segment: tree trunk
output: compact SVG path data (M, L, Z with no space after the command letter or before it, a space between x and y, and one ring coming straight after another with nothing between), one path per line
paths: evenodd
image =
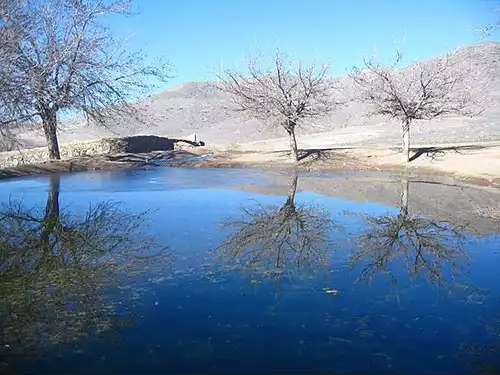
M53 237L57 237L58 235L57 231L60 224L59 192L60 184L60 178L56 175L50 175L50 188L47 200L45 213L42 225L42 228L40 236L40 244L43 250L43 256L40 265L48 264L54 257L54 247L55 242Z
M410 161L410 120L405 120L403 124L403 162L405 163L409 163Z
M46 138L49 155L49 160L60 160L60 153L58 141L57 136L57 114L55 110L49 109L43 113L42 118L42 122L44 133Z
M408 216L409 190L409 181L408 177L404 177L401 181L401 193L400 212L400 216L405 218Z
M288 196L286 201L279 211L280 216L282 214L286 221L287 219L285 218L288 218L292 216L296 213L296 209L294 201L297 188L298 179L298 175L293 175L290 180L290 186Z
M288 196L288 200L291 200L289 201L294 202L296 192L297 188L298 180L298 176L295 174L291 177L290 182L290 186Z
M294 129L293 129L289 131L290 151L290 153L292 161L297 162L299 161L298 148Z
M49 176L49 181L50 185L49 190L46 206L46 218L53 218L49 221L54 222L58 222L60 215L59 201L60 187L60 177L55 174Z

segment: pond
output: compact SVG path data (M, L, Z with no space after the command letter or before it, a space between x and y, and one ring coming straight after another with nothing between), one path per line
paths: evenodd
M290 174L249 169L209 169L153 167L135 170L95 172L18 179L0 182L0 370L15 373L146 373L453 372L494 371L500 367L500 254L500 222L483 214L480 208L499 201L499 190L469 186L449 180L438 182L410 176L402 177L374 174Z

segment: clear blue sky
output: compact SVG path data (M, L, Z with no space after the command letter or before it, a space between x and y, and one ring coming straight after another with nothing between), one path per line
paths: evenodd
M245 55L258 47L264 51L274 49L278 42L282 50L306 60L318 57L331 63L333 76L343 74L364 54L369 54L376 49L378 57L389 58L393 50L395 40L405 41L404 50L407 61L429 58L452 50L457 47L477 42L478 38L471 30L475 27L491 23L495 20L494 9L500 7L500 1L496 0L264 0L134 0L134 10L140 13L132 18L113 21L112 28L119 34L131 33L133 37L130 42L133 48L143 48L150 57L160 56L169 59L176 67L176 77L168 85L174 85L182 82L206 80L214 77L211 71L223 64L229 66L243 66ZM490 40L499 40L499 32L491 35Z

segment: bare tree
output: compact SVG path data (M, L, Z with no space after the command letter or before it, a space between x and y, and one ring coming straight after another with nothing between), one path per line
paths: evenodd
M169 259L169 254L151 237L143 232L147 212L139 213L128 212L115 203L105 202L90 206L87 211L76 213L69 207L61 208L59 202L60 177L53 175L50 179L50 187L45 207L28 207L21 201L11 201L0 206L0 370L3 359L28 356L59 344L75 342L92 334L107 335L131 318L116 311L118 304L109 294L109 288L130 278L152 272L151 264L160 265ZM139 299L132 287L129 293L121 294L131 308ZM163 274L165 269L157 271Z
M415 215L409 213L409 180L405 177L401 183L401 201L399 215L388 214L377 216L365 216L366 230L356 238L358 250L349 258L353 265L364 263L360 278L370 280L378 273L386 274L391 278L393 285L397 284L395 273L400 269L405 270L409 278L426 277L429 282L444 286L446 270L450 270L453 276L459 272L464 262L469 259L462 245L465 237L458 229L452 227L446 223L436 221Z
M333 222L326 211L318 207L295 204L295 196L298 177L294 175L291 180L290 190L286 201L281 207L257 205L244 208L241 217L225 219L221 228L235 230L216 248L215 252L225 263L236 264L240 267L259 271L266 275L274 275L278 281L284 271L291 273L295 270L309 268L328 267L328 252L332 244L328 237L328 232L333 226Z
M15 131L15 129L7 128L0 128L0 152L6 151L10 151L22 148L26 144L18 136Z
M496 14L497 20L494 22L488 25L479 28L475 30L475 33L481 37L481 38L485 38L488 37L500 29L500 7L493 10Z
M373 107L368 116L380 115L385 116L401 121L403 133L403 159L407 164L410 160L410 126L416 120L429 120L454 115L470 115L474 113L470 107L472 103L471 96L464 84L467 73L457 66L457 60L450 54L438 60L414 64L404 69L395 69L402 59L402 54L397 52L396 63L385 67L372 59L364 59L364 69L354 68L350 75L359 91L361 101L368 103Z
M270 126L281 126L289 136L290 142L290 150L293 161L298 161L298 150L295 132L297 127L303 124L305 120L327 114L331 111L336 103L333 99L332 92L332 87L327 77L328 67L314 63L306 64L301 61L294 62L285 54L277 50L269 66L260 54L247 58L247 72L230 69L226 69L217 74L218 81L216 87L232 96L237 111L245 112L255 118L262 120Z
M122 42L114 38L104 22L106 18L115 15L125 15L129 8L129 0L38 0L12 1L0 3L0 126L40 123L46 138L50 159L60 159L57 131L60 126L59 119L61 114L83 113L87 119L103 125L118 114L134 115L135 111L129 100L149 92L154 86L148 78L164 81L169 78L170 65L166 63L146 64L146 57L140 52L130 53L125 50Z

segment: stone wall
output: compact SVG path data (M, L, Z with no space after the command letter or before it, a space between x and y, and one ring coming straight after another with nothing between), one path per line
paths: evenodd
M100 140L88 141L78 141L65 143L60 145L61 158L66 159L76 157L89 156L105 154L130 153L144 153L154 151L158 151L173 150L177 140L154 136L132 136L134 137L116 138L105 138ZM0 168L12 167L24 164L31 164L43 162L49 160L47 147L40 147L38 148L26 149L18 151L0 152Z
M165 151L174 149L174 140L168 138L155 136L134 136L130 137L116 138L113 139L109 138L101 140L109 145L109 153L145 153L153 151Z

